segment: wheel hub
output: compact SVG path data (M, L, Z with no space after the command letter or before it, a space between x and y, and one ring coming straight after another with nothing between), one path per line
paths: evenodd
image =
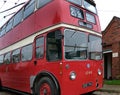
M41 85L40 90L40 95L51 95L51 90L50 86L46 83L45 83Z

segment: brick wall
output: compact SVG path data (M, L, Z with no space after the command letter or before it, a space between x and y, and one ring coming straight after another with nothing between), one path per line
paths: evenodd
M103 41L103 51L112 50L112 55L114 53L118 53L118 56L116 57L112 57L112 78L118 78L119 75L120 77L120 18L116 17L113 17L113 18L105 30L104 32L103 30L103 39L102 37Z

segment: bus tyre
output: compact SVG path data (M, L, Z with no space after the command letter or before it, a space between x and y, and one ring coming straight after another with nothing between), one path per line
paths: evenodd
M94 91L92 92L90 92L86 94L82 94L85 95L93 95Z
M0 80L0 91L2 91L2 85Z
M59 95L55 85L53 81L48 77L44 77L41 79L40 80L35 88L36 94L37 95Z

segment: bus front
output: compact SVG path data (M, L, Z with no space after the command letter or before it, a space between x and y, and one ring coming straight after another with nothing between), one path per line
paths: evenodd
M69 7L69 16L67 16L65 28L63 30L64 40L64 44L63 51L64 61L62 62L63 68L64 66L62 73L63 73L62 92L62 93L66 93L68 95L79 95L87 93L90 93L87 95L89 95L94 91L102 87L103 83L103 70L102 51L102 40L101 38L102 36L100 32L100 26L98 17L95 3L91 0L67 0Z

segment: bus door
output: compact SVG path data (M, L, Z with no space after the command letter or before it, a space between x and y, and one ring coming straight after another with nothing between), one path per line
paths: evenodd
M51 32L50 31L47 35L46 42L46 56L47 62L48 64L47 63L45 67L48 71L57 73L57 70L59 70L62 57L62 35L60 30L56 30Z
M3 74L5 71L5 64L3 62L4 55L0 55L0 76L4 76L3 75ZM0 78L1 80L1 77Z
M43 65L45 60L44 61L45 51L45 47L44 49L45 45L45 37L42 35L40 35L36 37L34 43L34 52L35 56L34 60L33 64L34 62L33 70L34 68L34 72L35 76L38 72L41 72L39 71L43 69Z
M10 84L9 79L9 69L10 61L10 57L11 53L9 52L5 54L3 60L3 64L1 66L1 71L2 69L1 73L2 75L0 76L2 76L1 80L3 80L2 83L2 85L6 86Z
M33 44L29 44L21 48L21 61L19 65L18 75L19 79L18 77L19 81L19 85L18 89L22 90L20 91L29 92L30 90L30 86L29 88L30 84L30 76L34 74L33 73L34 69L32 68L33 66Z

